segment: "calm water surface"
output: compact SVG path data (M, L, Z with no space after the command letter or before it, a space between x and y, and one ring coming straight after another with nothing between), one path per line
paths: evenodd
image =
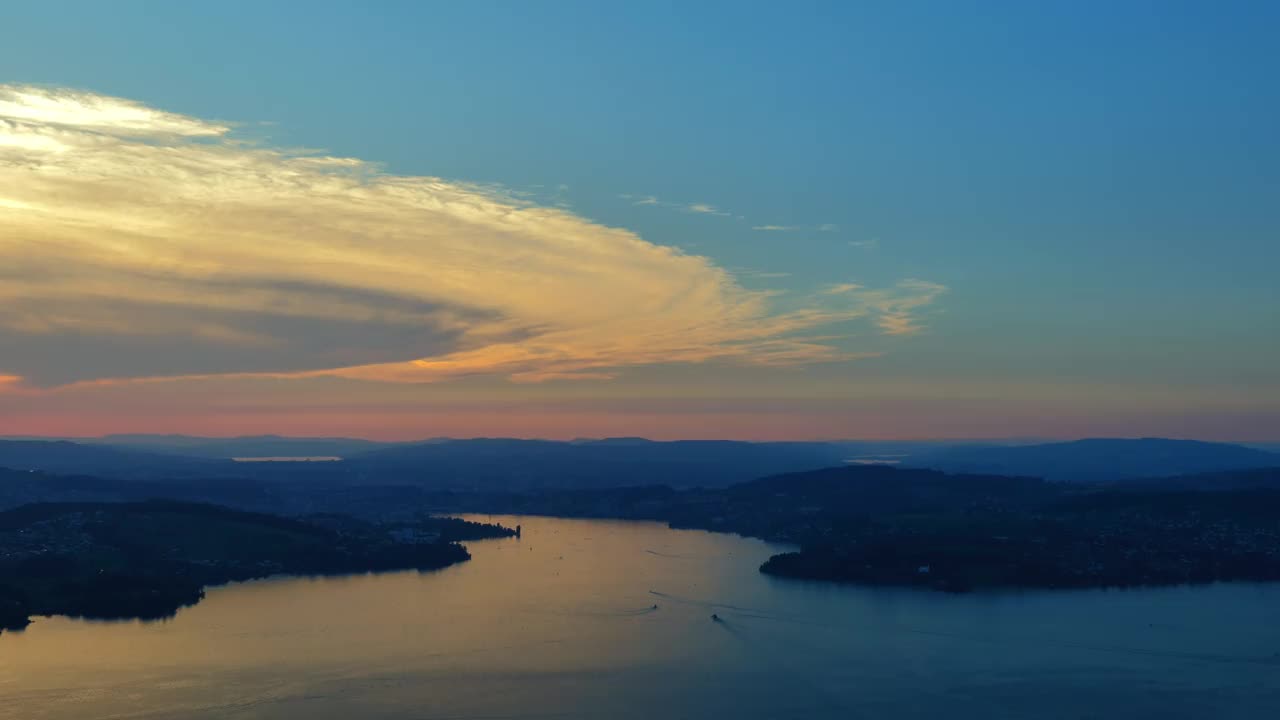
M0 718L15 720L121 718L428 718L468 720L515 718L1280 718L1280 585L1233 585L1155 590L952 596L920 592L871 590L770 579L755 569L777 547L733 536L674 530L652 523L476 516L524 526L524 538L468 543L474 561L435 573L259 581L210 590L206 600L163 623L98 623L59 618L41 619L24 632L0 634Z

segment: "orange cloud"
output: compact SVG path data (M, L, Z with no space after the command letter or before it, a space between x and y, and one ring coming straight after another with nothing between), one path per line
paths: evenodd
M746 289L713 261L644 240L630 231L598 224L556 207L540 207L501 190L437 178L390 175L358 159L321 156L241 142L230 125L169 113L127 100L74 91L0 85L0 340L6 365L32 383L45 386L145 377L300 377L326 375L392 382L429 382L477 374L496 374L520 381L569 378L606 379L625 367L654 364L720 362L778 365L824 362L861 356L809 335L822 325L871 316L887 333L906 334L917 329L910 313L933 301L941 287L929 284L815 296L806 307L780 309L774 293Z

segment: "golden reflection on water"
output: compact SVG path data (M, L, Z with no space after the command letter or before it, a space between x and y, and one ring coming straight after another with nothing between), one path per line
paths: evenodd
M468 543L474 560L438 572L264 580L211 589L204 601L163 622L88 622L63 618L41 618L25 632L5 635L0 643L0 692L35 698L73 687L70 698L50 704L71 707L91 698L94 704L127 705L151 695L204 689L201 677L222 676L225 683L253 683L254 678L291 673L312 683L410 671L424 675L444 673L456 676L601 673L668 664L673 654L686 663L715 662L727 639L707 622L705 607L661 602L651 591L714 596L723 583L751 575L771 550L763 543L698 532L680 533L676 544L665 526L647 523L618 523L528 518L495 519L524 526L523 538ZM121 696L112 687L154 683Z

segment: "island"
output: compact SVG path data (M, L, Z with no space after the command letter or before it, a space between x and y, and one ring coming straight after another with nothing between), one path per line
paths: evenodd
M99 619L160 619L200 600L209 586L275 575L322 575L407 570L431 571L470 559L470 553L457 541L516 535L515 529L445 517L421 517L416 520L380 523L332 514L287 518L206 504L157 500L125 503L42 503L0 512L0 629L23 629L34 615L65 615Z

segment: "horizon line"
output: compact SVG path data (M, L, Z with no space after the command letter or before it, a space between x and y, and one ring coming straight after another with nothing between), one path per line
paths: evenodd
M409 444L485 440L509 440L539 442L573 443L627 440L655 443L690 442L735 442L757 444L816 443L975 443L1038 444L1064 443L1091 440L1167 440L1245 445L1261 445L1280 444L1280 438L1265 440L1204 440L1200 438L1183 436L1139 435L923 437L867 438L822 438L762 440L727 437L693 437L669 439L657 439L636 435L591 437L583 436L564 439L534 436L479 435L471 436L434 436L403 440L391 440L351 435L284 435L272 433L240 435L196 435L181 433L128 432L97 435L0 435L0 441L105 441L128 438L211 440L229 441L234 440L269 439L311 441L356 441L383 444Z

